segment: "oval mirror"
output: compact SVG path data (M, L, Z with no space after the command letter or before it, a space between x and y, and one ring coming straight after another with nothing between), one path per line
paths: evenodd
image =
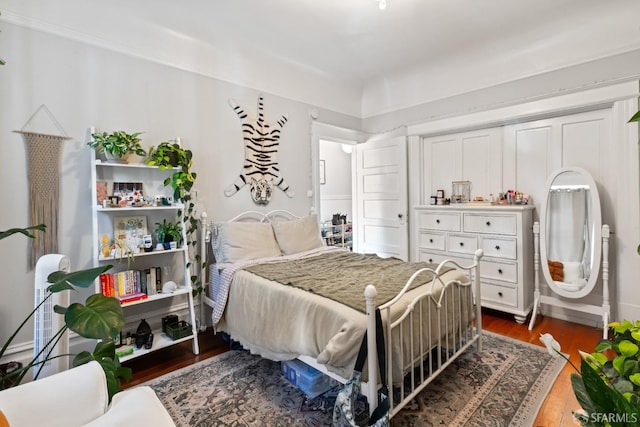
M540 222L540 252L542 271L547 283L556 294L569 298L580 298L589 294L597 282L601 258L601 211L598 191L594 179L587 171L576 167L559 169L551 175L547 183L548 190L541 213Z

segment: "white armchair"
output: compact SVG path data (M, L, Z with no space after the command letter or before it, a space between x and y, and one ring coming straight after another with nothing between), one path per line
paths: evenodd
M115 394L110 405L108 401L107 386L103 369L98 362L93 361L83 365L70 369L36 381L25 383L15 387L0 391L0 427L3 426L2 413L10 427L33 426L61 427L84 426L96 427L107 426L133 426L137 427L148 425L156 427L165 426L175 426L170 416L152 389L146 386L138 386Z

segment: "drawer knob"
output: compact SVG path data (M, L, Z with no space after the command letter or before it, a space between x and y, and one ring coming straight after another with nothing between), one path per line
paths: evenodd
M491 226L491 222L489 221L487 221L486 224L486 226Z
M428 263L433 263L433 259L430 258L428 261L430 262Z
M430 243L433 243L433 239L431 237L429 240Z
M459 244L462 248L464 246L464 242L460 242Z
M498 273L501 274L503 274L503 270L502 269L498 269Z
M440 224L440 220L438 219L436 219L436 223L439 224Z
M500 250L500 246L498 244L497 246L496 244L495 249L499 251Z
M498 296L501 297L503 297L503 293L502 292L498 292Z

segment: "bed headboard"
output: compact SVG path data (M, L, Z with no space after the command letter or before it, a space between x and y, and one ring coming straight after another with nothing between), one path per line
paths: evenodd
M224 222L266 222L270 223L280 221L288 221L303 218L286 210L273 210L268 212L248 211L243 212Z

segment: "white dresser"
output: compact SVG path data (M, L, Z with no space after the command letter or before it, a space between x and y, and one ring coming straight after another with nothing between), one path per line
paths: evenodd
M509 205L504 206L461 204L440 206L418 206L414 208L413 235L411 241L412 259L434 263L439 263L446 259L453 259L464 265L472 261L474 252L478 249L485 251L480 263L481 287L481 306L513 314L518 323L523 324L533 305L534 276L533 265L533 206Z

